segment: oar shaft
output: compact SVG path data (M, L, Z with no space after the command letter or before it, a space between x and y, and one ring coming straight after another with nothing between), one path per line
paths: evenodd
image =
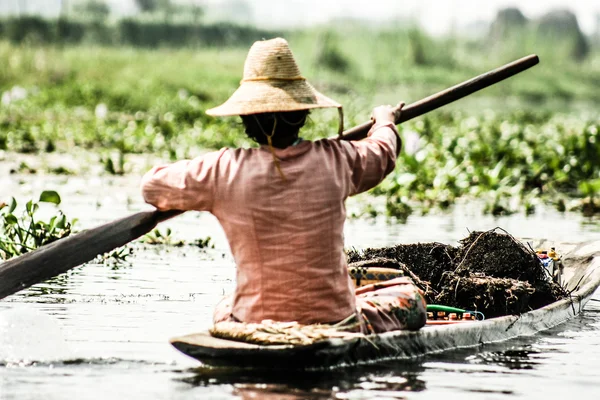
M149 232L160 222L180 214L179 211L147 211L138 213L98 227L84 231L44 246L26 254L0 264L0 299L40 282L44 281L67 271L72 268L94 259L98 255L111 251Z
M411 104L403 108L400 118L396 122L397 125L448 104L524 71L539 63L539 59L537 55L530 55L478 76ZM359 140L365 138L369 130L373 124L372 120L345 131L342 137L343 140Z

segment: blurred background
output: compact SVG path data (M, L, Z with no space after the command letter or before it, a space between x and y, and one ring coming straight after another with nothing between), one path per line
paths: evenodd
M385 209L364 212L404 218L417 208L422 212L448 207L460 199L483 199L485 212L500 214L521 212L533 213L541 201L560 211L580 210L593 215L598 209L595 198L600 189L600 154L596 145L600 96L600 3L587 1L528 1L518 5L513 1L424 1L208 0L1 0L0 5L0 149L23 154L73 153L74 148L95 154L104 174L141 173L146 166L135 168L131 154L150 154L163 160L174 160L224 146L252 146L240 131L239 119L209 119L203 111L224 101L238 86L247 50L254 41L279 36L288 39L303 72L318 89L344 104L347 128L368 119L373 106L383 103L411 102L531 53L539 54L542 63L527 72L402 126L408 150L395 174L372 193L385 195ZM333 136L338 119L334 111L315 111L304 135L310 138ZM86 173L90 162L50 166L50 172ZM25 161L12 168L17 174L37 170Z

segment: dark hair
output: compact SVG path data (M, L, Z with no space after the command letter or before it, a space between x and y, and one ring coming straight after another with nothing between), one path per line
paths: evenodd
M271 135L275 120L277 121L272 139L273 146L279 148L284 148L290 146L298 137L299 130L304 126L309 110L301 110L301 111L266 113L260 113L241 116L242 121L247 135L256 142L260 144L267 144L268 140L267 135Z

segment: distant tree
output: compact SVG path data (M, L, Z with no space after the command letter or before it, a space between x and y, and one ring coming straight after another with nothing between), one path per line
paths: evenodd
M511 7L499 10L494 21L493 22L490 27L490 36L492 40L499 41L509 36L522 33L523 29L527 26L528 20L517 7Z
M524 26L528 21L519 8L513 7L503 9L499 10L497 16L497 20L503 22L507 25L518 26Z
M181 7L185 7L169 0L135 0L138 7L142 13L153 14L162 14L163 18L166 24L172 17L176 15Z
M331 31L325 31L318 37L316 52L316 64L321 67L321 66L334 71L344 73L348 71L350 67L350 63L347 57L343 54L339 48L339 40L335 33Z
M409 52L411 60L415 65L426 65L430 63L426 54L426 41L424 36L422 32L417 28L413 28L408 31L409 48Z
M135 2L140 11L150 13L169 8L171 4L170 0L135 0Z
M87 1L74 5L74 11L90 18L94 20L99 21L105 20L109 16L111 11L109 6L101 0L87 0Z
M538 34L547 42L552 42L556 44L564 44L570 47L571 57L577 60L582 60L588 55L590 48L586 38L580 29L576 16L570 10L555 10L549 12L541 17L538 22L537 30Z
M135 3L142 13L143 12L150 12L154 11L157 5L157 0L135 0Z

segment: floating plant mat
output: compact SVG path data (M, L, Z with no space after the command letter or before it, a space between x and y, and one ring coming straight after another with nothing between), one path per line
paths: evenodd
M348 251L348 262L364 264L370 260L387 260L387 268L395 262L397 268L407 270L417 285L424 293L427 302L431 304L440 304L470 310L483 312L487 318L511 314L518 314L547 305L567 295L564 289L556 283L549 280L548 274L533 250L527 247L510 235L498 229L484 232L473 232L461 241L458 247L437 243L424 243L400 245L383 248L371 248L361 251Z

